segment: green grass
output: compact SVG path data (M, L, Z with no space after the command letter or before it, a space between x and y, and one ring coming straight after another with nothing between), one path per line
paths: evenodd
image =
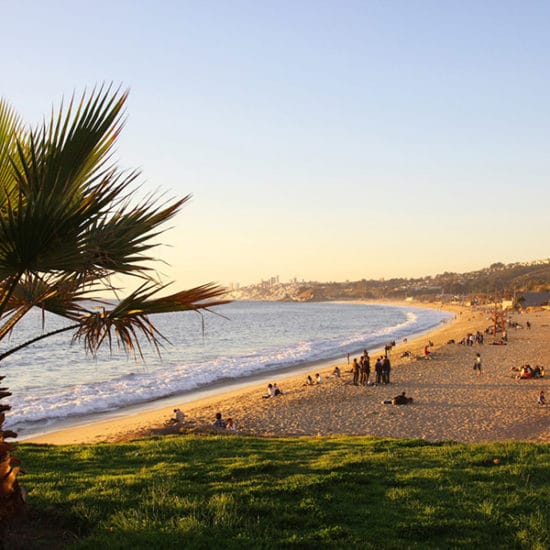
M29 492L28 501L33 520L53 521L73 548L96 549L247 548L252 550L274 548L419 548L549 549L550 463L549 446L516 442L469 445L452 443L430 444L422 441L347 437L280 439L227 436L176 436L147 439L118 444L55 447L42 445L21 444L18 453L28 473L20 479ZM46 543L51 533L34 534L34 547L62 548Z

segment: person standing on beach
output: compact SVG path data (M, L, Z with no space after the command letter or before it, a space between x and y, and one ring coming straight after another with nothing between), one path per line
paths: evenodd
M364 358L366 365L366 384L369 384L370 380L370 374L371 370L370 365L370 358L367 350L365 350L364 353Z
M476 353L476 356L473 368L477 373L478 376L481 375L482 362L481 359L480 353Z
M391 365L390 360L388 356L385 356L382 362L382 381L385 385L390 383L390 377Z
M359 364L361 372L361 378L359 382L361 386L365 386L367 382L367 360L366 360L364 355L361 355L361 359L359 360Z
M376 384L380 384L382 381L382 371L383 367L382 360L384 358L380 357L376 360L375 366Z
M353 360L353 384L357 386L359 384L360 366L356 357Z

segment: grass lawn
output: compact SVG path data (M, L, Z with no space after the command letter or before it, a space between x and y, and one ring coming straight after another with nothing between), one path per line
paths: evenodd
M470 445L361 437L261 438L222 435L204 436L189 435L152 438L116 444L59 447L21 444L17 453L28 473L20 478L28 493L28 517L5 537L5 548L159 549L202 548L206 549L331 548L409 548L413 549L482 548L489 550L521 548L547 550L550 546L550 445L511 442Z

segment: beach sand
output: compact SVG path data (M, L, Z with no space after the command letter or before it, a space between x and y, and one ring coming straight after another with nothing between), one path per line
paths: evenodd
M181 433L203 433L208 431L216 412L220 411L224 417L232 417L237 423L237 433L259 436L297 436L345 434L400 438L420 438L430 441L452 440L466 443L505 440L523 440L550 443L550 405L539 406L536 399L542 389L549 399L550 353L550 311L543 310L510 315L525 328L508 329L508 345L492 345L493 337L485 334L485 344L471 347L457 344L468 332L483 331L492 324L490 309L483 311L456 307L456 319L426 334L406 342L397 342L390 355L392 366L390 385L354 386L346 360L311 368L311 376L320 371L323 377L322 385L304 386L306 374L281 376L275 379L285 395L263 400L267 385L256 383L247 388L180 405L188 419ZM24 442L61 444L110 442L175 432L164 427L165 420L172 416L175 405L156 410L33 437ZM546 378L531 380L516 380L510 369L525 364L546 366ZM415 400L412 404L400 406L382 404L403 391ZM482 357L482 374L478 376L472 368L477 351ZM431 360L424 359L422 351L430 339L433 343ZM336 363L342 369L342 378L328 377ZM371 358L371 377L378 352L369 350ZM412 357L400 357L404 351L411 351ZM526 329L526 321L531 321L532 329ZM453 338L457 343L447 344Z

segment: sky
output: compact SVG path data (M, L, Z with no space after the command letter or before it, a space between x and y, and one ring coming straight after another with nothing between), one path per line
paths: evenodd
M171 224L155 254L167 263L158 266L166 282L173 280L178 290L207 282L250 284L268 278L331 281L423 276L480 269L492 263L526 261L550 257L550 153L550 3L545 1L395 0L272 0L121 1L0 0L3 25L0 64L0 95L33 127L64 98L110 81L130 90L126 112L127 120L115 153L121 168L140 168L142 188L172 198L194 195Z

